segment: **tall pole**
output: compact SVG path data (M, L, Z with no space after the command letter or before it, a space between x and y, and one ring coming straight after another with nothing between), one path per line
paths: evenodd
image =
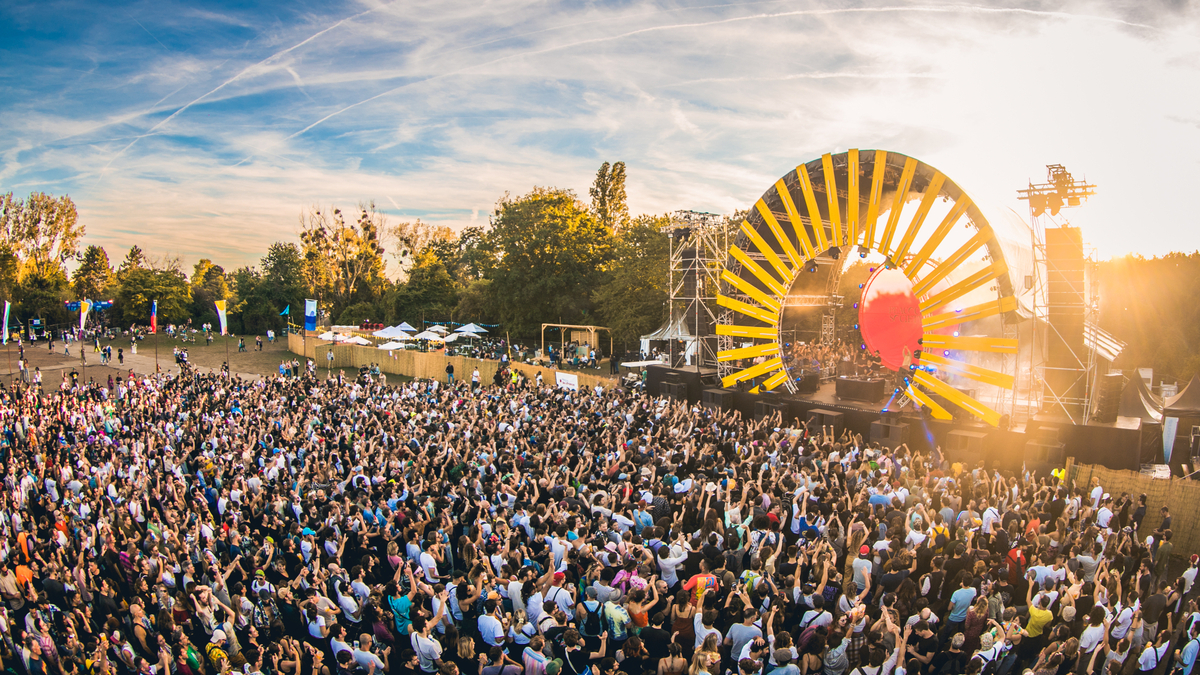
M158 345L159 341L157 336L158 334L156 329L153 333L155 340L155 355L156 375L159 371L159 364Z
M231 380L232 376L232 371L229 354L229 335L223 335L225 344L226 356L226 363L227 379Z

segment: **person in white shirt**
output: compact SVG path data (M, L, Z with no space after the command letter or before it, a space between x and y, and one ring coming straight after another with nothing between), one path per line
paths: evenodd
M1092 483L1093 487L1090 494L1093 509L1098 509L1100 505L1104 492L1103 488L1100 486L1098 477L1092 477Z
M353 657L358 666L364 671L368 671L372 662L375 666L375 672L384 673L388 671L388 657L391 650L390 646L383 649L380 653L382 658L371 651L372 641L372 634L362 633L359 639L359 647L353 650Z
M1190 565L1188 569L1183 572L1181 576L1185 582L1184 593L1185 597L1189 594L1200 570L1200 555L1193 554L1190 558Z

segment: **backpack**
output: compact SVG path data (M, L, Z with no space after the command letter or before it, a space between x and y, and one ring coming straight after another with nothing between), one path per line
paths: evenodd
M800 626L801 630L800 636L797 638L796 643L797 650L802 652L821 626L814 625L816 621L826 614L826 610L822 609L819 613L815 615L806 623L801 622Z
M580 626L580 633L585 636L592 637L598 637L603 631L603 622L600 614L601 606L598 601L588 600L583 603L584 610L586 615ZM595 607L591 607L594 603Z

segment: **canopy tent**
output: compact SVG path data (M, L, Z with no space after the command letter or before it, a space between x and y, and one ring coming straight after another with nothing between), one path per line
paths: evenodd
M328 331L317 336L318 340L337 342L344 342L349 340L349 336L332 332L333 331Z
M1147 387L1144 380L1138 375L1129 380L1121 395L1118 411L1118 416L1136 418L1148 422L1160 423L1163 417L1162 408L1162 402Z
M396 338L406 334L405 333L401 326L389 326L373 333L374 336L382 338Z
M1200 374L1193 376L1192 380L1175 396L1166 401L1163 407L1162 414L1169 417L1200 417Z
M443 341L448 343L453 342L459 338L464 336L463 334L453 333L443 337Z
M364 346L368 346L374 344L369 340L359 336L355 336L349 338L345 340L346 343L351 344Z
M456 332L460 333L479 334L484 334L489 331L474 323L469 323L454 330Z
M417 332L416 328L407 322L403 322L397 327L401 330L406 332L413 333Z
M444 326L438 325L434 325L427 330L437 333L444 334L450 332Z
M389 350L400 349L404 348L404 342L392 341L379 346L378 348L384 350Z
M444 342L444 338L440 335L432 331L424 331L414 336L414 339L421 340Z
M672 321L670 319L661 327L653 333L641 336L640 341L640 348L642 353L649 354L651 350L651 341L667 341L672 340L683 341L686 345L684 356L686 363L690 364L695 356L697 340L690 332L687 325L687 317L681 314Z

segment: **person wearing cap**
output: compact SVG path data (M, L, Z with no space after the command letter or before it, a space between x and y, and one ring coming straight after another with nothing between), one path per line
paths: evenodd
M213 631L209 642L205 648L206 655L210 664L217 673L224 673L228 668L228 655L224 648L227 641L226 633L221 628Z
M858 557L852 562L853 576L853 580L859 593L866 591L868 587L868 578L872 576L873 567L873 563L871 559L871 548L866 544L862 544L858 552Z

